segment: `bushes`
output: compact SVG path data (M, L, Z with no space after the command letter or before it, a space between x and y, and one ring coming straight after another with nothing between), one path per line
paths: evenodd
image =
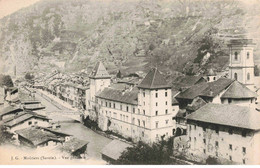
M119 159L117 160L115 164L122 164L133 165L131 164L138 165L142 165L146 164L149 165L153 165L151 164L157 165L172 164L172 159L171 161L170 157L172 154L172 142L173 138L170 138L167 140L162 139L160 142L149 145L140 141L135 145L132 147L127 148L127 150L123 152Z
M13 85L14 87L13 82L10 76L8 75L4 75L0 74L0 86L1 86L13 87Z
M84 125L89 128L100 131L102 130L98 127L98 123L89 119L89 117L87 117L84 121Z
M219 165L220 164L217 159L217 158L209 156L206 160L206 164L209 165Z

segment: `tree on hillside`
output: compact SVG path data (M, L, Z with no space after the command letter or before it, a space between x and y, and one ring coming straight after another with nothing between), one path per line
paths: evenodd
M155 164L153 165L172 164L170 157L172 155L173 143L173 138L169 138L169 140L164 140L163 137L161 141L157 143L153 143L152 145L148 145L148 144L142 142L138 142L137 144L132 147L127 148L127 150L123 152L119 159L116 162L116 164L139 165L143 165L145 164L150 165Z
M13 82L10 76L8 75L0 75L0 86L13 87L13 85L14 87Z
M32 80L34 77L35 76L30 73L26 73L25 78L27 80Z

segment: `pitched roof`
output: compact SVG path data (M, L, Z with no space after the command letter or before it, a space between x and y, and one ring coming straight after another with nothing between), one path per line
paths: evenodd
M11 127L15 126L31 118L39 118L45 120L50 120L50 119L46 117L33 112L21 112L21 113L15 116L8 118L9 119L4 121L4 125Z
M137 88L133 88L131 91L127 91L119 90L111 88L105 88L102 92L98 93L96 97L97 97L109 100L131 104L137 105L138 92Z
M235 81L227 78L219 78L218 80L208 83L204 83L204 82L196 84L185 90L176 96L177 98L184 99L193 99L197 97L197 96L214 97L229 86L230 86L231 83Z
M257 97L257 94L249 89L244 85L237 81L234 81L227 90L221 97L222 98L238 98L236 99L241 98L253 98Z
M132 145L126 143L118 140L114 140L108 144L102 149L101 154L106 156L114 160L118 160L122 153L123 152L129 147L132 147Z
M138 86L139 88L152 89L171 88L171 86L167 84L166 80L165 79L161 73L157 68L152 68L154 69L151 69L142 81Z
M230 104L217 104L209 103L207 104L191 114L187 116L188 121L189 120L194 120L209 123L211 123L223 125L236 127L249 129L256 130L260 129L260 113L255 110L254 109L249 107Z
M87 147L85 146L89 143L88 142L74 138L71 138L71 139L67 141L64 144L60 145L59 145L54 149L59 150L62 152L65 152L70 154L84 147Z
M107 71L102 62L98 62L92 70L89 76L91 78L110 78L110 76Z
M218 80L208 83L208 85L200 94L200 96L213 97L214 97L229 86L230 84L234 82L235 81L227 78L219 78Z
M0 110L0 114L1 116L6 114L19 112L24 110L21 109L21 108L14 106L9 106L7 107L6 107Z
M58 141L65 140L63 139L62 139L58 136L52 132L46 131L48 130L43 130L42 128L34 127L30 127L23 129L14 131L19 135L25 138L30 141L36 146L42 143L47 141L54 140Z
M177 100L178 98L181 99L193 99L197 97L208 85L208 83L200 83L195 85L194 85L187 89L182 92L181 92L176 96Z
M172 84L174 88L176 88L178 91L180 88L184 88L182 87L186 88L190 87L196 84L201 81L202 82L206 82L206 80L201 76L191 76L187 75L185 76L180 76L175 79Z
M202 98L198 97L194 99L191 103L190 105L189 103L186 109L190 111L194 111L205 105L206 103Z
M211 67L207 72L207 76L215 76L216 74Z

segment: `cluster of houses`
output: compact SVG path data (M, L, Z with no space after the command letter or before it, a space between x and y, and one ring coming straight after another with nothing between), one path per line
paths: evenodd
M26 99L20 96L18 88L12 87L2 87L0 94L1 98L0 109L0 118L1 136L5 136L10 138L9 143L11 142L13 145L24 146L37 149L46 151L47 150L66 154L67 156L71 156L81 158L86 158L86 150L88 142L77 139L71 135L57 131L54 123L50 121L52 120L46 116L42 114L45 108L40 102L36 100L29 96ZM0 142L3 143L8 143L6 142Z
M97 122L99 127L104 131L112 131L130 139L135 142L139 141L143 141L147 143L157 142L163 138L174 136L174 154L177 156L183 156L190 160L204 163L209 158L214 158L217 162L221 163L254 164L259 163L257 156L259 156L260 138L260 116L258 87L255 83L253 50L254 44L251 39L236 39L229 42L230 55L229 72L228 77L218 75L211 69L203 76L190 76L180 77L170 84L166 82L162 73L156 68L152 68L144 78L136 82L111 82L111 77L102 63L102 62L97 63L89 76L89 90L86 96L86 115L92 120Z
M33 87L39 89L46 91L51 94L66 102L73 107L84 110L86 107L85 102L86 92L89 88L88 84L88 80L86 80L86 74L83 72L79 74L75 74L67 75L56 71L52 73L51 74L44 77L39 77L36 79L34 81Z
M135 142L140 141L151 143L174 136L174 155L184 157L189 160L198 162L205 163L208 158L213 158L220 163L255 164L259 163L260 151L255 149L260 149L260 128L259 85L255 84L253 51L254 43L249 39L236 39L230 41L229 47L230 51L230 58L228 72L228 77L218 74L211 69L203 76L182 76L177 78L172 82L167 82L161 72L156 68L152 68L146 75L134 74L129 75L122 78L120 71L117 75L117 79L109 74L102 62L98 62L87 77L79 75L69 76L56 72L44 78L35 81L33 87L42 89L78 108L84 110L85 118L96 122L101 130L106 131L111 131ZM66 134L56 132L48 128L49 119L46 117L25 109L5 109L1 113L1 122L5 124L10 130L18 135L18 139L33 146L46 146L46 142L52 141L51 143L57 145L64 144L71 139L75 139ZM50 137L50 139L43 142L36 138L36 140L28 141L28 132L33 130L43 134L44 137ZM21 122L26 126L19 125L24 130L16 130L15 124ZM15 95L16 89L10 89L8 96ZM103 153L111 153L106 148ZM13 114L10 116L5 116L5 114ZM52 138L57 135L58 137Z

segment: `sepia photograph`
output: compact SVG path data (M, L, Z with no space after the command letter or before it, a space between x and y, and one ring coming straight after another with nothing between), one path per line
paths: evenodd
M260 0L0 0L0 165L152 165L260 165Z

